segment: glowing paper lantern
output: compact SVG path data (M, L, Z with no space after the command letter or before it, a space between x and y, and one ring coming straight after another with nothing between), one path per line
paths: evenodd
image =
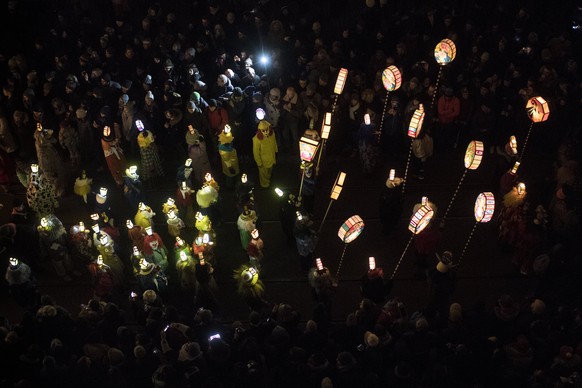
M526 185L523 183L521 182L517 184L517 194L520 196L525 195L526 191Z
M489 222L492 218L494 213L495 207L495 199L493 193L489 192L481 192L478 196L475 202L474 209L474 216L476 221L480 223L485 223Z
M32 173L37 174L39 170L39 168L38 164L31 164L31 169Z
M329 135L331 130L331 120L332 116L331 112L326 112L321 131L321 138L325 140L329 139Z
M277 188L275 188L275 192L279 197L283 197L284 193L281 189Z
M344 222L341 226L338 231L338 237L346 244L351 242L357 238L361 234L363 230L365 225L362 219L358 215L354 215Z
M421 206L413 215L410 220L408 229L414 234L418 234L428 226L434 215L433 209L427 204Z
M143 122L140 120L136 120L135 122L136 126L141 133L145 128Z
M456 46L452 40L448 39L442 39L436 46L434 52L434 56L436 61L439 65L443 66L448 64L454 60L456 56Z
M402 82L402 78L401 73L397 67L392 65L383 70L381 78L384 88L389 92L394 91L400 88Z
M419 104L419 107L415 111L411 119L408 130L408 136L412 138L417 138L421 131L425 116L425 112L424 109L423 104Z
M518 161L517 160L511 170L511 173L515 175L516 174L518 169L520 165L520 162Z
M254 239L258 239L259 237L259 233L257 229L254 229L251 233L251 237Z
M318 271L323 271L324 267L323 266L322 260L320 258L316 258L316 266Z
M369 268L370 270L374 270L376 267L375 258L373 257L369 257Z
M299 140L300 156L301 160L307 162L311 162L316 153L319 146L319 142L315 140L310 139L306 137L301 137L300 142Z
M261 108L257 108L255 113L256 117L259 121L264 120L264 119L266 115L265 111Z
M474 170L478 168L482 160L484 153L484 147L482 141L471 141L467 147L465 154L464 161L465 168L472 170Z
M389 174L389 181L394 181L395 177L395 169L390 169Z
M518 151L517 150L517 141L515 136L513 135L511 136L510 137L509 144L513 154L516 155Z
M526 107L527 112L528 116L532 122L537 123L546 121L549 117L550 111L548 104L542 97L538 96L539 97L534 97L528 100Z
M331 192L330 197L333 201L338 199L343 187L345 179L347 175L345 172L340 172L337 177Z
M338 94L337 95L341 94L345 85L348 73L348 70L344 68L341 68L338 74L338 75L334 88L334 94Z

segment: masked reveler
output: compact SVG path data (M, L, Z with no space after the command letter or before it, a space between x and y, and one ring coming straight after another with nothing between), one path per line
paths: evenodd
M114 180L120 188L123 184L123 173L126 168L126 160L122 149L119 144L119 140L114 135L110 127L106 125L103 130L103 136L101 142L106 161L111 174Z
M141 180L139 175L137 173L137 166L131 166L125 170L124 183L124 194L125 198L129 201L130 205L130 210L133 211L138 208L139 202L144 202L145 198Z
M134 218L135 224L144 228L151 227L153 223L152 218L157 214L149 207L142 202L139 203L137 212Z
M270 123L264 120L261 120L258 125L258 129L253 139L253 155L259 171L259 180L261 187L268 188L270 184L273 166L276 164L276 154L278 150L275 135L271 128Z
M66 231L61 221L55 215L49 215L40 219L40 224L37 229L39 234L39 239L41 250L50 260L58 276L68 283L72 280L69 274L80 275L77 271L74 271L73 267L67 247L66 238Z
M147 261L154 264L158 266L165 272L167 271L169 265L168 260L168 252L160 236L156 233L151 230L151 228L146 228L146 235L144 239L144 251L145 257Z
M52 182L46 179L42 173L38 165L34 164L31 167L26 195L28 204L39 218L52 214L59 205L55 195L55 188Z
M204 182L204 177L206 174L211 172L211 168L207 153L206 144L203 136L199 134L198 130L191 126L189 126L185 136L186 141L188 148L188 157L191 161L192 172L196 185L201 186Z
M230 126L226 125L220 133L218 137L219 143L218 149L221 159L222 171L226 178L226 186L231 188L234 187L235 182L235 178L239 173L239 162L236 150L233 145L234 137Z
M115 244L111 237L106 232L100 231L96 240L95 245L102 258L104 264L108 266L111 270L113 285L116 287L123 284L125 273L125 268L121 260L115 250Z

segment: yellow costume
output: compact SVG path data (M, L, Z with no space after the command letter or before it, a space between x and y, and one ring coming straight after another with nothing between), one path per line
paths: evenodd
M221 159L222 169L223 173L228 177L233 177L239 174L239 163L236 149L232 145L234 138L231 132L227 133L223 130L219 135L218 139L220 144L218 148Z
M265 120L261 120L258 125L258 130L256 134L253 138L253 155L259 171L259 179L261 187L266 188L270 186L270 181L273 167L276 163L276 154L278 150L275 135L269 123Z

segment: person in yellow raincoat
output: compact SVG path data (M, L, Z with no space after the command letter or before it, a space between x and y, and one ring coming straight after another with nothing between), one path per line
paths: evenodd
M258 125L258 129L253 139L253 155L259 171L259 179L261 187L266 188L270 186L270 181L273 167L276 163L276 154L278 150L274 132L271 127L270 123L265 120L261 120Z

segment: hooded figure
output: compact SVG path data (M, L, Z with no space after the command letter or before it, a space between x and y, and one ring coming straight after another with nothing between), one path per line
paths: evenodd
M72 280L69 274L74 272L67 247L66 238L66 232L61 221L55 215L48 215L40 219L40 224L37 228L39 236L39 240L41 248L41 252L50 259L57 275L67 282Z
M234 187L234 179L239 173L239 162L236 149L233 146L234 137L231 128L227 125L224 130L220 133L218 138L219 142L219 147L218 147L220 158L221 156L222 171L226 178L226 183L227 187Z
M398 187L404 182L402 178L395 177L393 180L388 179L386 182L386 186L382 191L380 198L379 205L380 220L382 224L384 234L390 234L396 229L402 213L402 190Z
M191 248L182 241L182 245L178 245L178 241L175 246L176 260L176 268L181 289L187 292L191 292L193 297L196 291L197 283L195 274L196 266L196 262L193 258Z
M6 271L5 278L9 286L9 293L15 300L19 306L28 309L36 308L39 296L34 277L32 276L30 267L26 264L15 258L9 258L9 265Z
M269 188L273 165L276 165L276 154L278 150L276 139L269 122L262 120L258 123L258 129L253 139L253 155L259 171L259 181L262 188Z
M135 167L133 166L125 170L124 181L124 195L129 202L131 211L138 208L140 202L143 202L145 199L142 183Z
M114 135L110 127L106 126L103 130L103 134L101 142L106 161L111 174L114 180L120 188L123 184L123 176L126 166L126 160L122 148L120 147L118 139Z
M251 210L245 209L239 216L237 222L237 226L239 230L241 244L243 250L246 250L251 239L251 233L256 227L257 216L255 212Z
M191 167L197 185L202 185L204 182L204 177L207 173L211 173L211 169L206 147L206 143L204 138L195 127L189 126L185 136L188 149L188 156L191 160Z
M164 174L161 164L157 146L152 132L148 130L141 130L137 138L137 143L140 149L141 165L141 174L144 181L148 180L155 177L163 176Z

